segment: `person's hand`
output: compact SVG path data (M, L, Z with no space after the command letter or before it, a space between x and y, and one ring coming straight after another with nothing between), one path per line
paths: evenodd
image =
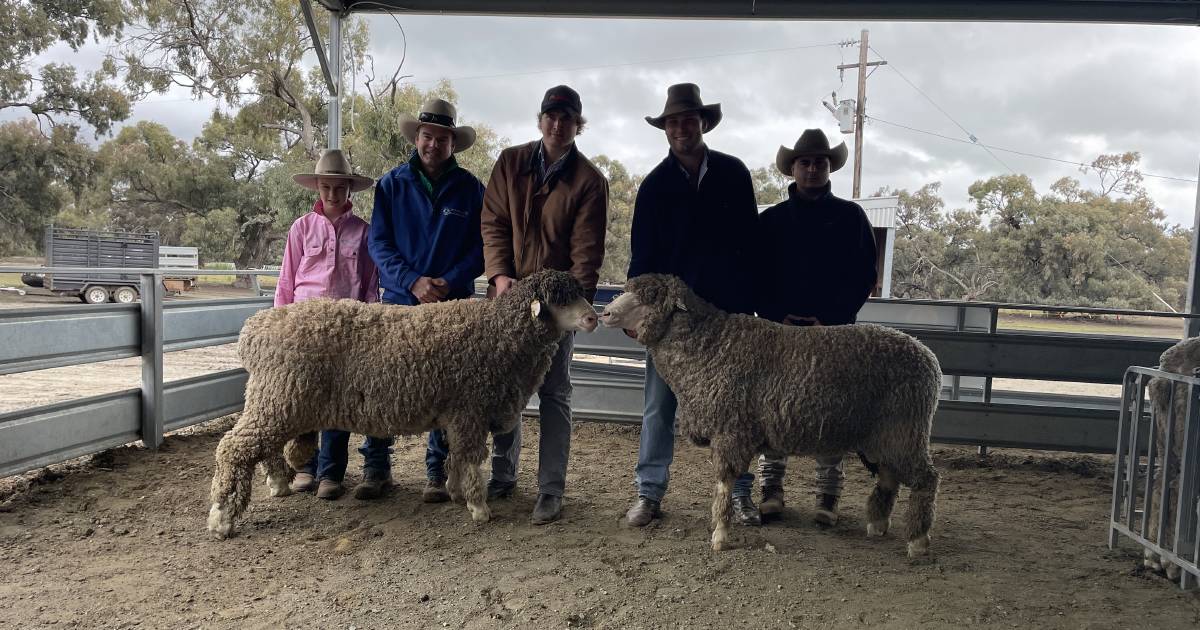
M449 292L448 282L441 278L431 278L426 276L422 276L415 281L410 289L414 296L422 303L432 303L441 301L445 299Z
M623 333L628 337L635 340L639 337L636 330L630 329L622 329Z
M495 288L495 297L498 297L510 289L514 283L514 279L506 275L497 275L492 278L492 282Z
M782 323L789 325L797 325L802 326L806 325L811 326L821 326L823 325L817 317L800 316L789 314L784 319Z

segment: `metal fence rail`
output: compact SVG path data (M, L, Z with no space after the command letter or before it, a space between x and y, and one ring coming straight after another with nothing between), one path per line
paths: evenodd
M0 415L0 477L140 439L152 449L161 442L162 433L242 409L246 373L241 370L226 371L162 385L163 352L233 342L247 316L272 304L270 298L163 302L159 277L170 270L132 270L142 275L142 304L0 310L0 375L135 356L142 356L142 388ZM997 304L870 301L860 314L860 321L888 324L918 337L938 355L947 378L932 437L938 442L1090 452L1112 452L1116 444L1120 399L1113 398L991 391L992 376L1119 384L1127 365L1152 365L1173 340L996 332ZM586 420L640 423L643 373L640 367L574 362L573 371L575 417ZM640 359L646 351L617 330L602 328L576 337L576 353ZM276 275L276 271L222 270L223 275ZM536 397L528 409L536 411Z
M1117 545L1119 534L1129 537L1143 547L1146 553L1156 555L1165 563L1171 563L1180 568L1180 587L1185 590L1200 583L1200 430L1200 379L1148 368L1134 367L1126 372L1119 421L1119 437L1115 450L1117 461L1115 469L1108 544L1111 549ZM1144 412L1151 401L1147 397L1147 386L1153 378L1172 382L1165 419L1155 409L1147 422ZM1176 409L1181 402L1185 410L1182 417L1177 417Z

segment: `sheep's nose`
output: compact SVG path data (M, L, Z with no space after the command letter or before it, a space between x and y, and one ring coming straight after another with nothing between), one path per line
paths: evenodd
M598 324L598 317L594 312L590 312L581 316L581 322L584 328L587 332L591 332L595 330Z

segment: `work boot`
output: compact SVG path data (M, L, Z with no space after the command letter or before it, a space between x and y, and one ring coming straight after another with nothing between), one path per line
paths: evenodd
M335 500L341 497L344 493L344 487L341 482L336 481L329 479L320 479L316 494L317 498L328 500Z
M832 527L836 525L839 519L838 507L839 496L830 494L818 493L816 497L816 502L814 520L817 524L828 527Z
M759 505L759 510L761 517L764 522L770 519L780 517L785 504L784 499L784 491L782 486L764 486L762 489L762 499Z
M760 526L762 522L759 510L754 504L751 497L747 496L734 496L732 500L733 517L739 524L749 526Z
M530 519L533 525L542 525L550 523L559 519L561 514L562 504L562 498L558 496L543 493L539 495Z
M440 503L450 501L450 496L446 487L446 481L429 479L422 493L422 500L426 503Z
M294 492L313 492L317 487L317 482L313 474L306 472L297 472L289 485L290 489Z
M487 500L506 499L511 497L514 491L516 483L515 481L509 482L502 482L490 478L487 485Z
M373 500L383 496L387 488L392 485L392 480L390 474L383 477L366 477L354 488L353 495L356 499L363 500Z
M627 511L626 518L628 525L635 527L643 527L649 524L652 520L661 516L660 506L660 502L640 495L632 507Z

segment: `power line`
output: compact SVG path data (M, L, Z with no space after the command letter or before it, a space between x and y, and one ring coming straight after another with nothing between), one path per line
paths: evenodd
M434 83L445 80L452 82L485 79L513 77L560 72L573 72L585 70L617 68L684 61L710 59L749 55L775 53L817 48L842 46L845 42L828 43L776 48L729 52L706 55L653 59L611 64L544 69L516 72L469 76L444 79L411 81L414 83Z
M979 146L987 149L1055 162L1086 168L1107 171L1120 170L1115 168L1094 166L1090 164L1064 159L994 146L962 139L885 120L868 115L866 117L876 122L931 136L958 143ZM1200 181L1193 179L1148 173L1140 173L1145 177L1195 184L1200 183Z
M948 119L960 129L970 140L970 144L975 144L979 146L1006 169L1015 174L1015 170L994 154L988 146L978 141L978 138L955 119L944 109L939 105L927 94L911 81L896 67L894 63L889 63L889 67L906 83L925 98L931 104ZM882 54L872 47L871 49L878 57L883 58Z

